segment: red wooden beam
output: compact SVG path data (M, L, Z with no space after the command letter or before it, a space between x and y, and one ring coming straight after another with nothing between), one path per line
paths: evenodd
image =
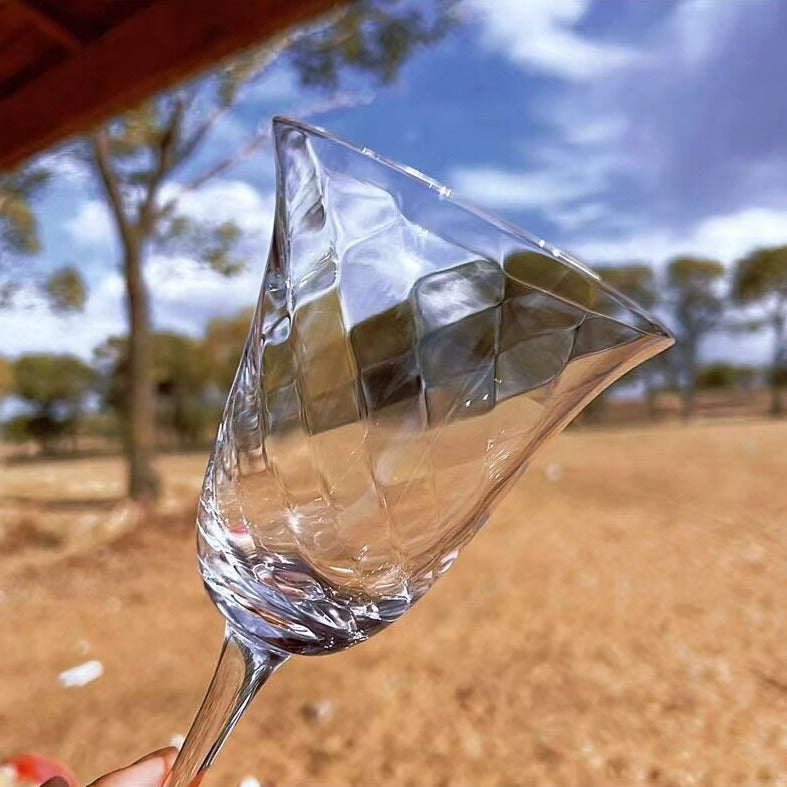
M30 23L65 50L73 54L82 50L82 41L69 29L56 20L25 0L13 0L23 12L28 19Z
M0 101L0 169L7 169L69 136L88 130L104 119L123 110L237 52L263 43L280 31L315 18L340 4L337 0L159 0Z

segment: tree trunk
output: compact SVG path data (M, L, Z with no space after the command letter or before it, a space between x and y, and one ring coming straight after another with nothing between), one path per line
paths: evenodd
M126 436L126 445L128 465L128 491L131 499L142 502L150 502L158 496L159 482L153 466L155 407L149 313L149 298L142 272L143 247L140 238L134 238L124 244L124 266L129 324L128 348L129 352L129 376Z
M771 394L770 415L777 417L784 414L784 407L782 393L783 376L785 372L783 365L787 359L784 346L785 336L785 314L779 309L773 318L774 336L774 349L770 380Z
M683 397L683 416L685 420L692 420L696 414L696 387L697 365L697 341L692 338L687 338L685 348L685 364L684 371L685 375L684 384L682 389Z
M92 146L96 168L107 194L123 249L129 331L129 376L125 428L129 496L137 502L150 503L158 496L159 482L153 466L154 444L154 399L152 365L152 352L149 321L149 299L142 272L144 241L149 235L149 223L143 222L142 216L135 222L128 215L118 177L113 167L106 132L99 128L92 136ZM150 193L148 202L152 206L155 195Z
M645 396L645 400L648 416L651 421L657 420L659 415L658 410L657 391L655 382L646 363L641 372Z

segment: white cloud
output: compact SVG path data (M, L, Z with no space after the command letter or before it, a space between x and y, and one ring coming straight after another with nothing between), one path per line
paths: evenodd
M493 168L464 168L456 168L450 175L448 179L457 193L468 198L485 208L502 209L524 209L548 212L551 207L589 196L594 192L587 184L573 179L558 171L511 172Z
M713 215L700 220L688 230L681 231L660 227L641 227L633 232L600 237L596 236L580 237L573 245L572 251L580 258L591 262L613 262L631 260L642 260L660 264L679 254L692 254L716 259L728 265L757 247L787 244L787 210L768 208L746 208L735 212Z
M198 190L183 194L179 201L179 213L200 221L219 223L227 221L234 221L247 233L260 233L266 236L271 232L275 203L274 193L262 194L247 182L240 180L223 179L210 182ZM179 193L180 188L179 184L168 184L162 191L160 200L164 203Z
M675 6L665 28L665 34L669 36L672 52L687 65L696 67L711 58L720 47L726 45L729 37L734 35L739 14L745 13L746 3L722 2L715 0L685 0Z
M477 18L481 26L481 40L490 49L500 52L521 65L550 75L577 82L593 80L639 61L641 57L636 51L625 47L594 40L574 30L589 8L590 0L476 0L465 0L465 7L473 17Z
M263 195L245 181L234 179L221 179L206 184L198 190L183 194L179 202L179 212L197 220L217 223L233 220L246 232L268 234L271 228L274 209L274 194ZM113 241L115 231L106 205L102 200L90 199L80 203L75 213L63 222L63 229L74 242L85 247L105 247ZM179 193L180 185L166 184L161 193L162 203Z
M611 180L626 164L617 153L599 152L591 157L584 154L584 144L559 148L544 147L539 156L537 166L528 171L510 171L489 167L458 167L451 172L447 180L458 194L486 209L497 210L520 210L539 215L566 232L573 232L588 224L604 221L610 214L602 199L609 189Z
M82 246L91 247L104 247L111 243L114 236L114 231L111 218L105 203L100 200L90 199L80 203L75 214L63 222L63 229L73 241Z
M479 20L481 39L516 62L569 79L540 101L536 115L544 131L525 128L529 135L521 145L522 165L459 167L445 179L459 194L494 210L516 212L524 225L550 223L556 230L541 230L548 238L590 260L650 259L658 262L683 251L712 256L729 262L756 245L785 242L785 216L781 208L787 188L783 151L757 136L757 127L776 122L774 116L750 120L737 111L721 116L713 103L730 99L726 79L737 85L736 102L763 91L746 53L753 52L769 27L768 3L724 3L713 0L680 0L639 35L637 49L618 59L603 40L578 31L592 0L537 0L533 2L465 0ZM541 50L547 47L562 64L556 65ZM576 83L583 75L595 78ZM756 139L747 147L749 133Z
M265 248L260 248L260 257L241 273L231 277L222 277L188 259L159 256L153 256L149 261L146 271L146 279L153 296L153 320L157 329L174 331L192 335L201 335L208 320L217 316L230 316L255 303L264 273L265 257L268 248L266 239Z
M72 150L67 145L65 149L56 149L44 152L35 159L36 164L40 165L58 182L67 182L72 185L83 186L91 180L93 174L89 165L79 157L75 156Z
M3 353L13 356L28 352L71 353L90 360L93 348L108 336L125 333L125 312L122 297L123 284L119 273L111 272L94 284L83 312L66 316L53 314L44 300L39 297L23 300L24 305L14 309L0 310L0 333L3 337Z
M3 354L14 356L28 352L72 353L89 360L95 347L110 335L124 335L127 331L123 277L118 272L109 270L93 283L85 308L81 313L65 316L52 313L45 301L34 293L19 299L20 307L0 311L0 333L3 337ZM261 283L265 260L261 257L247 270L236 276L224 278L185 258L154 256L147 261L145 275L152 298L152 316L155 329L176 331L190 335L200 335L209 319L215 316L229 316L254 303Z
M221 277L188 258L152 254L145 264L145 277L151 294L154 328L174 330L193 335L201 334L207 320L214 316L228 316L255 302L262 278L272 225L275 201L273 193L261 193L241 180L218 180L182 197L181 208L183 213L199 221L221 222L232 219L248 234L251 257L249 269L231 278ZM0 333L3 337L3 352L11 355L42 350L55 353L73 353L89 359L94 348L110 335L127 332L123 281L120 272L110 267L102 267L91 274L90 293L83 313L66 316L53 314L34 288L21 294L16 309L0 310ZM64 222L64 230L77 242L86 246L104 245L113 236L104 204L96 199L79 204L75 214ZM178 186L169 186L162 197L176 193Z
M300 86L294 73L290 68L280 67L275 67L271 70L266 70L264 77L253 81L244 87L242 93L242 100L252 102L270 103L281 104L285 99L290 101L298 95Z

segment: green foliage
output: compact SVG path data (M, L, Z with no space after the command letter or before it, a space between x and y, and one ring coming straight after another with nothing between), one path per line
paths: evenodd
M765 314L765 320L773 332L773 348L771 365L768 376L772 393L770 410L773 415L780 415L785 411L781 390L787 381L787 337L784 333L787 329L787 245L773 248L757 250L737 262L734 271L732 293L736 302L743 305L756 304L762 308Z
M673 329L678 340L672 360L678 364L678 378L682 383L681 388L686 416L693 415L695 387L700 343L705 336L719 325L724 314L725 302L720 289L725 273L724 267L719 261L689 256L682 256L674 259L668 264L666 274L666 286L668 302L673 318Z
M372 73L380 82L389 83L396 78L403 64L421 48L439 40L458 23L458 2L454 0L440 0L431 15L415 4L396 0L356 0L331 23L295 40L290 50L290 59L304 85L334 88L338 85L342 69Z
M181 254L201 261L216 273L225 276L232 276L245 269L248 263L243 251L243 231L234 221L211 224L193 220L185 216L176 216L170 221L163 221L157 239L170 253Z
M18 415L12 418L2 424L2 437L4 441L21 443L31 439L37 439L31 432L29 416Z
M48 182L50 174L40 166L31 165L12 173L0 173L0 261L5 251L12 254L33 254L41 250L36 217L31 205L33 199L38 196Z
M52 450L55 440L65 434L74 434L81 415L85 397L96 385L96 374L93 369L74 356L66 355L31 354L20 357L14 364L15 393L32 407L31 414L23 417L28 433L40 443L45 453Z
M5 358L0 357L0 401L13 392L15 388L15 377L13 364Z
M649 309L657 303L658 293L654 271L652 267L643 263L632 263L614 266L597 266L596 271L607 283L643 307Z
M49 409L61 404L70 407L78 406L96 382L96 373L92 368L73 355L29 354L21 357L14 363L15 389L17 395L26 400L36 408Z
M695 378L696 388L708 390L727 390L734 389L737 385L740 377L739 368L730 363L718 362L704 366L697 371Z
M675 328L680 338L686 343L695 343L705 334L718 325L723 315L725 304L719 288L725 274L724 266L719 261L686 256L673 259L668 265L666 284L675 321Z
M787 387L787 364L779 364L770 370L768 376L770 385L777 388L783 388Z
M209 377L216 385L223 395L227 394L234 378L248 333L252 318L253 312L250 308L231 318L218 318L211 320L207 328L204 343L204 355L209 367Z
M745 305L771 298L778 300L787 306L787 246L756 250L736 263L733 277L732 290L733 297L737 303Z
M83 310L87 296L87 288L79 271L74 266L66 266L54 272L43 284L43 289L54 312L63 314Z
M153 377L156 394L156 418L161 426L172 430L183 444L199 440L208 422L207 418L216 415L206 396L210 380L210 366L201 341L170 332L161 332L152 334L153 348ZM125 338L113 336L95 350L96 364L101 370L103 379L102 396L105 405L122 415L128 410L128 344Z

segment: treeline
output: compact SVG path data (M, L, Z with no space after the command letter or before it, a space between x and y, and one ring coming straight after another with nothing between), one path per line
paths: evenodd
M627 296L659 315L671 326L679 340L673 349L635 370L618 384L645 404L640 410L654 419L675 411L664 403L680 399L684 416L694 415L697 390L737 391L751 398L767 387L770 391L767 407L772 414L783 413L782 393L787 384L787 357L784 328L787 305L787 247L759 251L740 260L729 272L717 261L686 256L674 259L659 273L645 263L600 267L603 278ZM79 442L127 447L131 386L128 339L113 336L95 348L91 364L69 355L29 354L12 361L0 359L0 398L15 397L18 412L5 424L6 439L36 443L43 454L77 450ZM154 385L156 440L158 447L187 448L205 444L211 440L247 334L252 312L246 311L232 318L211 320L200 339L167 332L152 333L152 373ZM732 362L701 363L701 344L730 332L765 330L772 332L772 356L769 366ZM587 420L601 420L611 408L609 394L588 409Z
M71 453L82 448L115 448L127 442L124 424L128 423L129 394L128 363L128 342L126 338L112 337L96 347L90 364L72 355L26 354L14 360L0 359L0 399L15 399L14 413L4 424L5 440L37 445L40 452L47 455L65 451ZM157 446L183 449L206 445L214 435L226 394L231 384L251 318L251 311L244 311L236 317L211 321L201 339L170 332L157 332L152 335Z
M602 277L621 292L661 317L672 328L677 340L675 348L637 369L621 381L622 385L635 383L643 392L652 415L656 415L656 396L661 391L672 391L680 396L684 416L692 417L696 409L696 392L701 388L750 390L766 385L770 392L768 411L777 416L784 413L783 391L787 384L787 337L784 332L787 319L787 246L757 250L736 261L729 270L716 260L690 256L680 256L670 261L660 273L645 264L596 267ZM722 341L732 334L770 332L770 361L761 368L752 364L750 358L703 366L702 356L710 343Z

